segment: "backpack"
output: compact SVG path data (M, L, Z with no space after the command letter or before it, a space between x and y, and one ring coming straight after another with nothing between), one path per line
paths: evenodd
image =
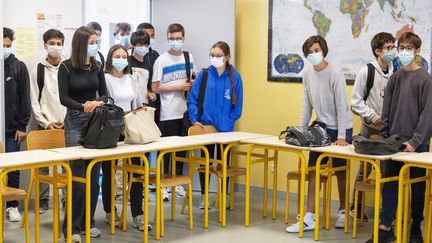
M318 147L327 146L331 145L331 141L329 136L327 135L326 126L323 122L315 121L309 126L288 126L285 131L282 131L279 136L280 139L286 133L285 142L286 144L303 147Z
M366 90L365 94L363 98L364 101L366 101L369 95L374 83L375 73L375 67L370 63L367 64L368 71L367 75Z
M37 83L39 90L38 98L38 102L40 102L42 94L42 92L44 85L44 81L45 71L44 73L45 66L41 63L40 62L37 66Z
M117 147L117 144L121 133L124 127L124 112L122 108L113 104L114 102L112 98L107 98L112 104L107 103L102 106L97 107L92 113L87 125L87 129L83 138L80 142L81 145L86 148L93 148L100 149Z
M401 138L398 135L394 134L386 138L366 138L361 136L357 136L353 138L354 151L359 154L378 155L387 155L392 154L403 151L407 145L404 145Z

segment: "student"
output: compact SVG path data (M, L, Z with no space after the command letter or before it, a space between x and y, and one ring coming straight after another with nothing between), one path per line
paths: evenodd
M391 33L382 32L377 34L372 38L371 43L372 51L375 57L366 67L362 68L357 76L355 81L351 99L352 111L361 118L362 122L361 131L361 136L369 138L373 135L378 135L381 127L381 117L382 105L384 97L384 91L389 78L393 71L393 61L397 55L397 49L395 45L396 40ZM364 169L363 162L361 162L356 178L355 183L363 180L364 172L367 178L370 175L372 166L368 163L366 172ZM369 89L368 87L368 77L371 77L372 85ZM358 209L361 209L361 195L360 193ZM372 68L373 74L369 74L368 68ZM353 215L354 204L351 208L350 214ZM366 215L364 215L364 220L367 221L368 219ZM360 214L358 214L358 219L362 218Z
M129 23L121 22L119 23L117 23L115 27L115 32L113 33L114 37L114 43L116 44L120 44L124 46L128 49L130 48L130 40L131 26Z
M99 50L102 42L102 28L100 24L96 22L89 22L87 25L87 27L91 28L96 32L97 36L97 43ZM101 63L102 70L104 68L105 64L105 59L103 54L99 51L98 50L98 55L96 56L96 60Z
M344 77L337 67L329 63L324 59L328 53L328 49L327 44L324 38L320 36L312 36L305 41L302 48L304 54L313 66L306 69L303 74L304 93L302 119L302 125L307 126L310 120L312 114L312 110L315 110L317 120L327 125L327 133L336 146L347 146L352 141L352 119L349 111L349 107L346 92L346 82ZM307 208L304 218L304 229L305 231L314 229L315 223L315 171L309 171L308 199ZM344 210L345 202L346 171L335 172L338 183L340 205L336 221L335 228L344 228L345 216ZM315 166L320 153L310 152L309 157L308 166ZM286 228L286 231L290 233L299 232L299 222ZM333 159L333 166L344 166L347 160L339 159ZM323 160L322 164L327 163L327 160Z
M230 57L230 47L226 42L220 41L213 45L210 51L210 60L211 66L208 67L206 85L201 117L198 117L198 100L200 96L200 89L203 84L203 78L204 70L199 73L188 97L188 112L190 123L197 126L212 125L220 132L230 132L234 130L235 123L240 117L242 112L243 96L243 91L242 80L240 75L229 62ZM200 173L201 198L199 204L199 209L204 209L205 176L204 173ZM209 154L214 155L215 145L208 146ZM221 159L221 152L218 148L218 159Z
M104 74L100 64L95 58L98 54L97 35L93 29L82 26L74 34L72 41L72 49L71 58L61 63L58 74L60 101L67 109L64 125L65 129L65 141L67 147L75 146L79 145L78 141L83 138L84 131L94 109L104 104L103 102L97 100L97 93L101 99L106 96L107 92ZM85 185L81 183L75 182L72 185L72 242L81 242L80 234L85 234ZM92 221L91 232L91 237L100 237L101 231L94 226L94 214L97 203L99 191L99 177L100 165L96 164L92 170L91 175L91 216ZM70 165L73 176L84 178L89 161L83 160L74 160ZM62 225L65 233L66 224Z
M29 76L28 71L24 63L18 60L12 52L12 44L14 40L14 31L9 28L3 28L3 46L4 68L4 85L5 118L5 152L15 152L20 150L20 144L26 139L26 128L30 117L31 109L30 99ZM6 202L6 218L12 222L17 222L21 221L21 216L18 210L18 201L15 200ZM20 174L19 170L7 173L7 186L17 188L19 188Z
M421 40L415 33L408 32L401 35L398 41L398 56L404 68L399 70L390 77L385 90L383 106L381 117L382 124L381 135L384 137L394 134L398 135L404 140L405 152L425 152L429 151L429 141L431 137L432 119L432 79L431 75L414 61L416 55L420 54ZM382 209L380 219L378 243L391 242L396 240L395 236L392 229L392 222L395 217L398 199L398 181L393 182L384 183L382 191ZM425 200L425 182L411 184L411 220L410 243L423 242L420 226L423 219L423 211ZM401 168L404 163L392 161L383 161L384 171L384 177L398 176ZM410 177L415 178L425 176L427 170L414 167L410 169ZM373 242L375 236L366 242Z
M152 48L154 48L155 40L155 30L153 25L145 22L138 25L136 30L139 31L139 30L147 32L150 37L149 51L149 53L151 49L152 50L156 53L158 57L160 55Z
M124 46L117 44L110 48L107 58L107 64L105 70L105 77L109 96L113 98L116 105L120 106L125 112L126 114L143 106L141 90L138 83L140 79L130 74L130 68L127 50ZM138 182L134 182L131 187L130 196L130 203L133 220L133 227L137 228L141 231L144 231L143 204L143 184ZM104 203L104 209L106 213L106 218L110 223L110 218L111 192L110 188L111 184L111 168L109 163L104 163L102 166L104 175L106 174L107 179L103 178L102 194ZM141 165L139 158L133 158L132 160L133 164ZM132 176L137 177L142 176L139 174L135 174ZM147 92L147 84L144 84L145 90ZM119 219L118 215L115 215L117 222ZM144 81L148 81L147 76L146 75ZM121 135L121 141L125 138ZM151 227L152 226L148 225L150 231Z
M58 76L59 64L65 59L62 55L65 37L63 33L55 29L50 29L43 34L44 48L47 52L46 58L33 69L30 78L30 93L32 112L38 126L38 129L64 129L64 120L66 113L66 107L60 104L58 85ZM45 213L49 207L49 195L50 189L49 184L40 183L40 214ZM39 174L49 174L49 167L39 169Z
M186 62L182 48L185 37L185 31L182 25L175 23L170 25L167 30L167 38L170 50L162 54L156 61L154 65L153 76L152 91L157 94L160 94L161 104L159 127L163 137L168 136L181 136L183 125L183 116L187 109L186 102L185 92L190 90L193 83L193 79L188 79L186 71ZM166 174L170 173L170 153L164 157L164 171ZM196 69L192 55L189 52L190 68L191 74L196 73ZM180 175L182 174L183 163L177 161L175 174ZM183 197L186 193L182 186L176 186L176 195ZM164 200L168 200L166 191L164 189ZM178 153L179 157L184 157L185 153Z

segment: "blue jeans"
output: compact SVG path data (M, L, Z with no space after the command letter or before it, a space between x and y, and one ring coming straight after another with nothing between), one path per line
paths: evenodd
M12 135L6 134L6 139L5 148L6 152L15 152L20 151L20 146L15 139L15 134ZM20 176L20 172L21 171L17 170L16 171L12 171L7 174L7 186L15 188L19 188ZM6 208L13 207L18 207L19 203L15 200L13 201L8 201L6 204Z
M382 191L382 201L381 224L391 228L392 222L395 217L398 201L398 180L393 182L389 182L384 184ZM411 195L412 227L420 227L420 224L423 219L423 212L425 200L425 182L421 182L417 183L411 184ZM384 177L398 176L401 168L405 163L388 160L382 162L382 167L385 167L384 172ZM411 167L410 170L410 178L415 178L427 175L426 174L426 169ZM429 145L424 144L419 146L416 150L416 152L429 152Z
M85 134L87 128L87 124L90 119L91 113L68 109L65 119L65 142L67 147L76 146L80 145L79 141ZM77 182L72 182L72 189L73 193L72 198L72 234L78 234L82 231L85 231L85 210L86 206L85 195L85 184ZM99 178L100 164L98 163L93 168L91 174L91 217L93 228L94 226L94 214L97 203L99 191ZM85 178L87 167L90 161L86 160L72 160L74 161L69 161L69 163L73 176ZM66 223L63 226L64 233L66 233ZM65 218L64 222L66 222Z

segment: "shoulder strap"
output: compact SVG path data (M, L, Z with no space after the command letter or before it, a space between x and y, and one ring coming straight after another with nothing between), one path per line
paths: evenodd
M208 76L208 69L203 69L203 73L202 80L200 86L200 90L198 100L198 121L201 121L201 117L203 113L203 105L205 94L206 87Z
M40 62L37 66L37 84L39 89L38 102L40 102L42 94L42 92L44 85L44 68L45 68L43 64L41 63Z
M190 66L190 59L189 52L185 51L183 51L184 56L185 60L186 77L188 79L192 78L191 77Z
M368 70L366 86L366 91L363 100L366 101L368 97L373 86L375 73L375 67L370 63L367 64Z

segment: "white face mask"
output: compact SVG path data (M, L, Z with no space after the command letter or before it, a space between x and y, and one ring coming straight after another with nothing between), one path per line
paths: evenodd
M63 46L53 45L47 45L47 52L49 56L54 57L59 57L61 54L63 50Z
M224 66L225 65L224 58L225 57L210 57L210 63L216 68L220 68Z

